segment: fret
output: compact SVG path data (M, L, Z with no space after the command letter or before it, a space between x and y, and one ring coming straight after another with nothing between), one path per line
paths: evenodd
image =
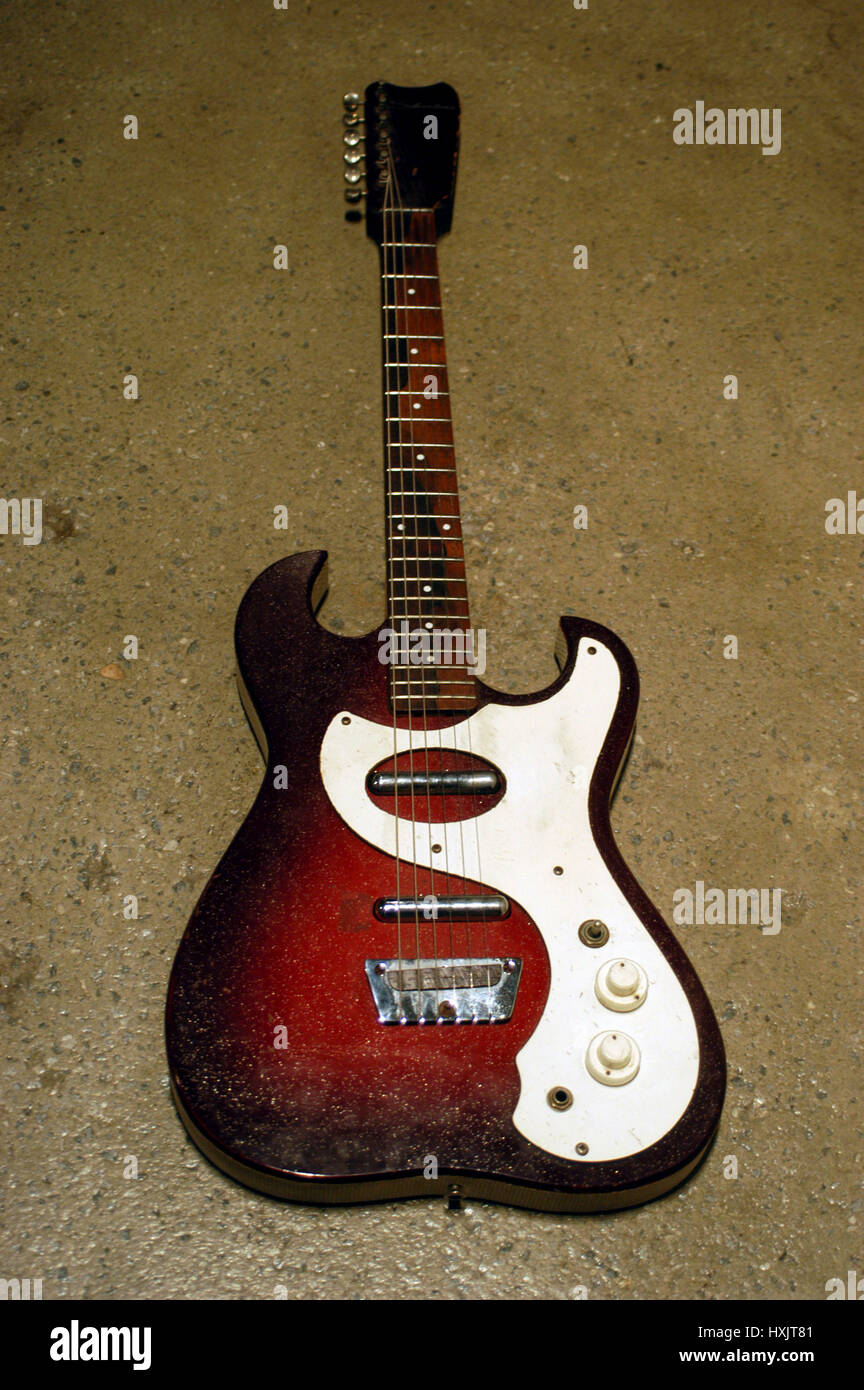
M447 666L435 666L432 659L421 661L404 663L400 662L388 662L388 668L392 671L406 671L415 673L419 676L422 671L428 671L431 664L435 671L447 669ZM466 668L466 663L452 663L450 668L457 672ZM448 684L464 682L460 679L456 681L447 681ZM399 683L406 683L400 679Z
M409 713L433 712L441 707L442 702L452 702L452 706L468 709L473 706L476 695L476 685L473 677L468 677L463 681L455 683L446 682L442 686L433 680L425 683L420 681L406 683L395 681L390 682L390 696L393 703L407 702L413 706Z
M451 525L452 521L457 520L456 514L445 514L442 516L438 516L434 513L428 512L419 512L411 513L400 512L392 514L392 520L409 519L422 519L428 521L442 522L447 525Z
M386 333L382 335L385 339L403 339L407 341L417 340L438 341L443 341L443 335L434 335L410 333L403 333L399 334L391 333Z
M449 397L449 392L441 391L436 391L435 396L426 396L426 391L416 391L405 388L396 388L394 389L389 389L384 393L387 395L396 395L419 396L432 400L442 397Z
M420 698L416 695L398 693L393 691L391 697L394 713L400 716L409 718L413 715L471 713L476 707L476 697L474 693L461 695L441 693L431 698Z
M395 576L391 576L390 585L399 584L404 587L410 583L422 582L425 586L430 579L436 579L436 576L424 576L407 576L403 577ZM455 577L448 577L446 580L442 579L438 581L448 586L456 584L466 588L466 581ZM425 588L423 592L432 593L431 588ZM407 563L403 561L400 563Z
M433 698L420 698L416 695L402 694L391 692L391 699L394 713L400 716L409 718L413 715L470 713L476 708L476 697L474 693L461 695L441 693Z
M413 367L426 368L436 367L441 371L446 371L447 369L444 363L424 362L391 362L385 361L383 365L386 369L395 368Z
M408 272L405 271L401 272L382 272L382 279L410 279L439 280L440 277L436 274L429 275L424 273Z
M466 673L472 668L465 662L437 666L426 662L418 662L413 664L396 663L387 663L391 672L405 671L410 672L411 676L393 676L391 683L395 685L431 684L444 685L464 685L473 683L473 677L459 672ZM449 669L457 673L453 677L443 676L439 673Z
M443 680L437 676L429 681L423 681L421 677L414 680L391 679L391 685L395 687L407 687L409 692L418 689L423 692L433 693L440 688L446 686L451 687L455 686L474 689L474 677L454 680ZM407 698L407 695L397 696L397 698Z
M434 553L421 554L407 546L401 547L401 553L393 549L393 542L402 538L388 536L389 547L388 556L392 566L402 569L401 578L427 581L436 580L447 583L447 575L440 567L448 565L464 565L464 558L460 542L457 537L456 554L447 553L443 549ZM449 543L438 536L407 538L412 541L427 541L443 547ZM421 572L421 567L432 568L432 573Z
M437 248L437 242L428 243L420 242L390 241L385 241L379 244L385 247L395 247L399 248L406 247L416 247Z
M388 495L392 497L403 496L419 497L422 496L432 496L449 497L454 499L458 496L455 491L430 490L426 489L398 490L388 489Z
M420 566L424 565L437 568L448 563L455 563L460 565L464 563L462 557L404 556L395 556L391 554L389 558L393 566L401 567L405 571L403 575L392 575L396 581L406 583L410 582L425 583L432 581L449 584L452 578L440 572L426 573L420 573ZM458 583L462 582L457 576L454 581Z

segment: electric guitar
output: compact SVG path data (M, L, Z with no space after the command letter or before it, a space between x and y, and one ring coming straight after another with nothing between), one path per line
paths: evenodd
M535 695L505 695L484 684L480 637L470 626L436 251L452 220L460 105L448 84L408 89L378 82L345 103L348 198L362 196L364 131L367 230L381 253L387 612L386 624L360 639L325 631L315 618L326 592L326 552L307 552L282 559L256 578L242 601L235 626L241 695L268 764L260 793L194 910L173 964L167 1008L167 1047L175 1102L191 1136L226 1173L269 1194L315 1203L443 1194L452 1206L471 1196L560 1212L623 1207L655 1197L684 1179L699 1163L717 1127L725 1086L724 1047L709 1002L689 961L622 859L610 833L609 800L632 733L639 689L634 660L620 638L590 620L561 617L557 680Z

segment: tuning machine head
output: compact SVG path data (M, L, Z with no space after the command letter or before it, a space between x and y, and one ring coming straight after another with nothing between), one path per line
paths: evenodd
M365 161L363 126L362 99L357 93L349 92L343 97L344 155L345 200L354 207L361 201L364 193Z

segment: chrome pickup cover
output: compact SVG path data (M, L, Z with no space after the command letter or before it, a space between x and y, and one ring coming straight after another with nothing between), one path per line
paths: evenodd
M367 778L367 789L375 795L407 795L412 793L418 795L472 795L496 793L501 787L500 775L493 769L483 770L422 771L418 769L407 772L371 772Z
M438 920L449 922L466 922L503 919L509 915L510 905L507 897L498 894L463 896L445 896L431 894L423 898L384 898L377 900L373 906L374 917L383 922L414 922Z

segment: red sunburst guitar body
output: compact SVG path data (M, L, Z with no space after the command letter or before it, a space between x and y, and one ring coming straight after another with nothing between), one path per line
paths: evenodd
M239 610L236 637L243 700L268 762L259 796L196 906L173 964L167 1011L167 1045L175 1100L189 1132L205 1153L230 1175L269 1194L310 1201L346 1202L414 1195L478 1196L559 1211L626 1206L663 1193L694 1169L716 1130L726 1080L722 1044L709 1003L685 955L626 867L611 837L607 808L635 718L638 684L633 658L612 632L584 620L562 619L558 681L535 696L503 696L484 685L469 624L435 249L436 236L450 226L459 108L451 88L404 89L376 83L365 96L370 232L382 251L388 623L362 639L343 638L321 628L315 616L326 589L323 552L282 559L254 581ZM349 103L346 132L359 134L361 114ZM410 629L415 646L395 640Z

